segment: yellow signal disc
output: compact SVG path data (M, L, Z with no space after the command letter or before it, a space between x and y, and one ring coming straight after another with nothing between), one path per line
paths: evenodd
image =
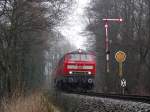
M115 55L115 58L117 62L121 62L120 63L125 61L126 59L126 53L122 51L118 51Z

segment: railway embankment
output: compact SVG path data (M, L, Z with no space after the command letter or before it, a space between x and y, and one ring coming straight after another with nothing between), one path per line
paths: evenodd
M59 103L63 108L65 111L66 112L150 112L150 104L139 102L127 101L114 99L106 98L94 97L82 95L74 94L69 94L60 92L56 92L55 96L57 103Z
M42 92L36 91L38 92L34 92L30 94L26 95L22 93L17 93L19 92L14 93L12 96L8 97L3 97L0 102L0 112L61 112L59 107L53 104L51 100L49 100L47 96L46 96L44 92Z

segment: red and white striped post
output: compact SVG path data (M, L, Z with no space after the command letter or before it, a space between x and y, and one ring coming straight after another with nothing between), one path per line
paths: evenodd
M124 20L120 18L118 19L109 19L107 18L102 20L105 21L105 45L106 59L106 71L108 74L110 70L109 65L109 60L110 56L109 58L110 54L109 45L108 30L109 26L108 23L109 21L118 22L119 22L119 23L123 21Z

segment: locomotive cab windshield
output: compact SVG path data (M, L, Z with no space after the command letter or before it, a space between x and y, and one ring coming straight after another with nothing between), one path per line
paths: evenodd
M73 61L93 61L94 60L94 56L93 56L89 54L86 54L80 53L78 54L69 54L68 56L68 60Z

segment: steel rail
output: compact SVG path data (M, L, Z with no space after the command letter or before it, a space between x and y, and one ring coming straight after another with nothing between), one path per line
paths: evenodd
M64 93L70 94L74 94L87 96L96 97L105 98L109 98L119 100L129 101L138 102L146 103L150 104L150 96L143 96L133 95L129 95L115 94L100 93L90 92L66 92Z

